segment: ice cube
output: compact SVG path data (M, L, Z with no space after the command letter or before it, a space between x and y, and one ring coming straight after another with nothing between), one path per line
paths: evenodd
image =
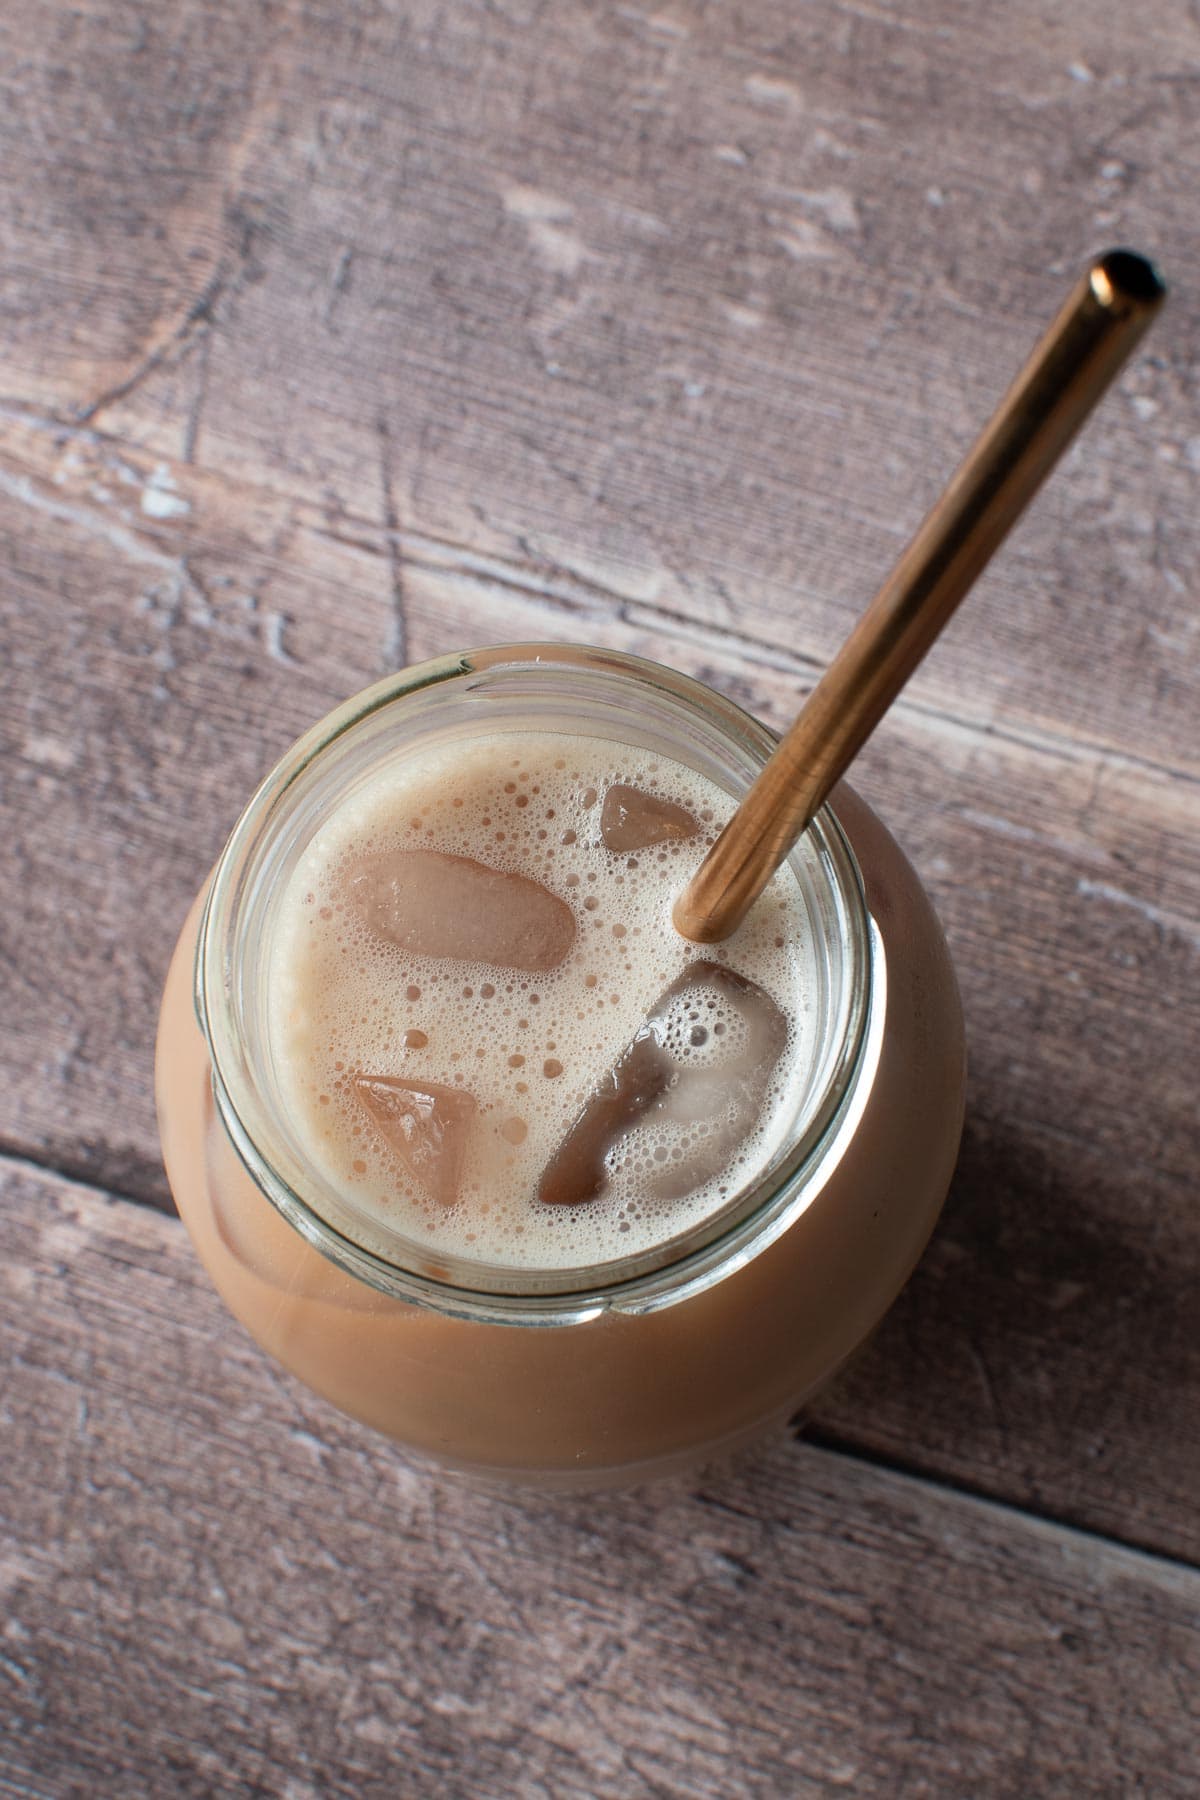
M414 1179L441 1204L449 1207L457 1200L469 1128L477 1110L473 1095L463 1090L431 1082L418 1083L383 1075L357 1074L352 1079L353 1092L374 1127Z
M538 881L467 858L433 850L396 850L363 857L350 866L343 882L347 906L373 934L413 954L440 958L447 957L532 971L546 971L560 964L573 944L577 927L570 906Z
M786 1044L789 1029L784 1014L762 987L734 971L707 959L697 959L665 990L618 1061L602 1076L541 1177L537 1198L551 1205L576 1205L599 1197L615 1166L630 1169L630 1188L664 1199L685 1195L720 1173L760 1118L772 1072Z
M700 824L686 808L627 784L613 784L607 790L601 812L601 835L606 848L613 852L626 853L668 842L689 839L699 834Z

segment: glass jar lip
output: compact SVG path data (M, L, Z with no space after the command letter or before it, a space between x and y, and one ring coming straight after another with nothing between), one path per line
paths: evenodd
M833 811L824 806L806 835L817 844L839 908L851 980L844 1027L821 1102L782 1167L774 1163L728 1207L684 1238L666 1241L654 1254L584 1270L488 1270L494 1281L480 1280L483 1264L466 1264L473 1279L464 1282L394 1261L348 1236L303 1196L303 1186L270 1150L269 1113L247 1059L235 1004L235 925L247 873L288 796L315 761L378 714L442 683L518 674L536 669L631 678L713 721L763 763L777 742L770 730L717 690L649 659L600 647L525 641L465 651L427 661L384 678L327 714L295 743L260 784L234 828L212 876L201 920L195 971L195 1010L210 1052L214 1099L233 1146L259 1189L303 1237L351 1274L385 1292L447 1314L557 1325L608 1310L647 1310L668 1303L740 1266L781 1233L824 1183L818 1175L827 1158L840 1156L840 1131L865 1060L877 948L856 857Z

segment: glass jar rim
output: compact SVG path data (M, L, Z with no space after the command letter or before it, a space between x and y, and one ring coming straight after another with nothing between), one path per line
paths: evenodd
M253 912L266 849L287 821L288 800L328 753L389 713L448 683L467 682L467 692L528 675L541 684L547 674L639 684L679 711L712 724L725 742L737 744L750 776L769 757L776 740L770 730L716 690L648 659L597 647L547 643L517 643L463 652L422 663L385 678L335 709L299 739L262 782L239 819L214 870L202 917L196 956L195 1009L210 1052L215 1103L234 1147L258 1188L303 1237L354 1276L391 1295L454 1315L553 1323L593 1316L604 1309L645 1310L671 1302L739 1267L777 1236L820 1190L864 1063L877 955L858 862L833 812L825 806L805 837L830 885L848 980L838 1031L819 1103L789 1151L695 1229L635 1257L584 1269L501 1269L470 1261L455 1278L452 1258L432 1255L398 1233L388 1234L410 1252L402 1259L378 1251L330 1215L338 1210L327 1193L323 1207L311 1198L318 1181L288 1152L246 1043L238 933Z

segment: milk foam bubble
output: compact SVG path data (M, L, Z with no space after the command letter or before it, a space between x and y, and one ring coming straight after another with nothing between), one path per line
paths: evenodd
M702 952L764 988L787 1018L788 1041L769 1082L761 1118L718 1175L682 1198L655 1195L654 1169L680 1149L647 1125L614 1152L605 1193L582 1206L547 1206L536 1201L538 1181L599 1079L616 1063L662 994L699 952L680 938L671 923L672 901L733 809L730 797L700 774L659 754L597 738L513 731L407 752L345 801L309 842L279 903L268 974L269 1025L278 1083L299 1135L316 1166L360 1211L436 1253L515 1268L573 1268L638 1254L717 1213L766 1166L800 1108L814 1053L816 967L804 897L787 871L777 877L733 939ZM571 908L575 939L555 967L527 969L414 952L380 934L348 898L354 874L372 860L406 849L441 852L536 882ZM438 1203L361 1103L363 1077L464 1092L474 1100L454 1203ZM601 827L604 796L615 783L634 788L693 815L699 832L622 854L607 847ZM682 1060L711 1066L722 1034L705 1037L683 1013L669 1028ZM706 1025L736 1034L743 1026L714 990L715 1010ZM702 1139L706 1122L688 1121L685 1130Z

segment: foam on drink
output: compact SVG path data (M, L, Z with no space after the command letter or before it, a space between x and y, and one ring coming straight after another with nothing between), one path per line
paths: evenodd
M800 1106L812 1059L815 966L803 900L787 872L778 876L734 938L700 958L671 925L671 901L733 809L729 796L696 772L659 755L599 738L507 732L407 753L346 800L308 845L279 904L268 980L271 1038L280 1087L309 1156L358 1209L435 1252L507 1266L549 1269L609 1261L648 1249L716 1213L768 1163ZM664 999L655 1042L671 1069L605 1159L600 1192L580 1205L538 1198L543 1178Z

